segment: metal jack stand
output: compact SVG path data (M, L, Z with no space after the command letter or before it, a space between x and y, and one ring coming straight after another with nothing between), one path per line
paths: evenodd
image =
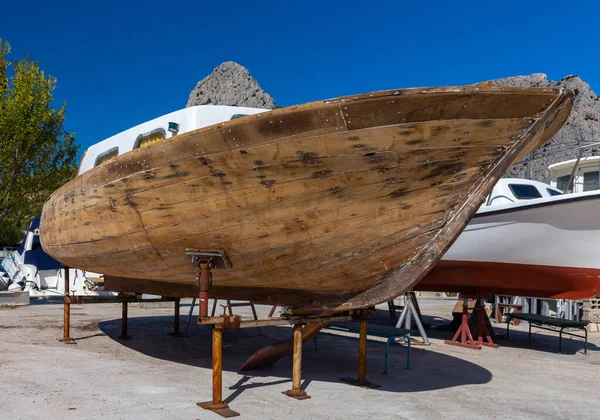
M461 319L461 323L452 340L445 340L445 344L448 344L472 349L481 350L481 346L485 346L495 348L499 346L492 341L489 333L485 311L485 307L481 303L479 295L472 298L476 299L476 304L473 310L474 314L473 317L477 320L477 324L474 330L474 335L479 337L478 341L474 339L469 326L468 315L468 306L469 296L463 296L463 309ZM486 341L483 340L485 336Z
M197 405L228 418L238 414L230 409L222 402L222 373L221 369L222 353L222 347L221 338L223 329L251 328L284 325L290 325L294 327L294 339L292 345L294 351L292 389L283 394L300 400L309 398L301 387L301 351L303 334L308 330L312 330L311 325L316 326L326 323L348 321L356 318L355 314L349 312L328 315L312 314L298 314L290 313L278 318L273 318L254 320L242 320L239 315L228 315L226 312L221 316L198 319L198 325L211 325L213 329L213 400ZM364 353L362 375L364 379L364 364L366 364L366 353ZM366 329L365 331L365 344L366 342Z
M198 267L199 303L199 314L198 321L199 323L208 319L208 293L212 280L211 268L222 268L227 269L231 267L223 252L219 251L186 250L186 254L194 266ZM240 414L230 409L227 403L223 402L222 395L222 344L223 328L219 325L214 325L212 332L212 371L213 375L212 392L212 400L196 404L203 409L209 410L226 418L237 416Z
M445 344L453 345L472 349L481 350L481 345L474 340L471 333L468 323L468 297L463 297L463 309L461 319L461 324L460 326L451 340L445 340ZM458 339L460 335L460 342Z
M180 298L175 298L174 301L174 325L173 330L169 335L176 337L183 337L187 336L184 333L180 332Z
M282 392L283 394L298 400L303 400L312 398L301 388L301 375L302 353L302 332L303 324L294 324L293 339L293 361L292 384L292 389Z
M186 326L185 331L187 333L190 325L193 313L193 310L196 303L196 297L194 297L191 304L188 316L188 318L186 322Z
M123 340L128 340L131 338L128 334L128 302L123 300L122 305L122 318L121 335L118 337Z
M196 404L203 409L209 410L226 418L239 416L239 413L230 409L227 403L223 402L222 397L222 341L223 329L218 326L214 326L212 334L212 373L213 371L212 397L212 401L200 402Z
M308 334L314 330L310 326L322 328L323 324L334 322L344 322L356 318L355 312L347 311L339 314L325 313L318 314L312 311L310 313L292 312L285 314L278 318L256 319L243 320L239 315L228 315L225 305L223 316L208 316L208 292L211 282L211 269L218 268L232 268L223 252L219 251L185 250L187 255L194 266L198 267L199 272L198 277L199 289L200 315L197 321L199 325L210 325L212 329L212 342L213 396L211 401L196 403L200 407L214 412L224 417L232 417L240 414L229 408L222 398L222 337L224 329L252 328L285 325L290 325L294 327L294 348L292 389L284 394L299 399L309 398L301 388L301 356L303 333ZM366 361L366 314L364 320L364 332L361 332L361 347L362 351L361 362L359 366L359 378L363 378L363 384ZM308 331L302 328L306 324ZM367 314L364 310L360 312Z
M57 340L69 344L76 344L75 340L70 337L70 309L71 305L76 305L97 303L121 303L122 307L121 330L120 339L129 339L128 330L128 303L133 302L154 302L177 301L178 303L179 298L165 298L145 299L141 300L134 296L121 293L116 297L106 298L97 298L90 296L81 296L69 295L69 268L65 266L65 285L64 308L64 330L63 337ZM176 320L178 320L178 304L175 308ZM178 331L178 324L176 324L175 331Z
M380 385L372 383L366 379L367 343L368 315L364 309L360 311L359 349L358 354L358 378L356 379L348 377L340 378L340 380L349 384L366 388L378 388L382 386Z
M473 334L477 339L478 344L489 347L494 348L500 347L493 342L489 329L488 324L491 325L487 316L485 312L485 303L484 299L480 297L476 297L476 303L474 307L473 314L473 318L477 320L477 324L473 332ZM493 335L493 330L491 332Z
M63 324L64 328L63 333L63 337L57 340L66 344L76 344L75 340L70 337L70 309L71 299L69 295L69 289L70 285L69 274L70 270L69 267L64 267L64 320Z
M405 298L406 302L399 318L395 326L397 328L401 328L404 321L404 328L409 331L412 329L412 325L413 313L414 315L414 321L421 336L424 345L430 345L430 342L423 326L421 319L421 314L415 294L413 291L405 292Z

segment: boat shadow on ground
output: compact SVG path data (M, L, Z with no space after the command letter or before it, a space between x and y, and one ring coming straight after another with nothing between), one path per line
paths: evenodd
M420 348L413 348L411 352L411 369L406 369L406 349L399 346L392 346L389 351L388 374L384 374L384 342L369 340L368 346L367 379L382 386L379 390L391 392L417 392L488 383L492 377L492 373L483 367L459 358ZM119 340L121 319L100 322L99 326L103 333L127 347L150 357L207 369L211 369L211 330L206 326L191 325L185 337L174 337L167 335L172 328L173 318L169 316L154 316L148 317L130 318L128 326L129 340ZM338 382L340 377L355 377L357 373L358 338L324 332L319 334L317 349L312 340L303 346L302 372L304 389L311 381ZM240 365L257 350L269 344L292 337L292 329L288 327L261 328L261 336L256 328L232 330L225 330L223 336L223 371L238 372ZM245 389L291 382L292 355L287 355L270 367L239 372L242 376L236 384L227 388L235 391L229 401ZM268 382L256 383L257 378L265 378ZM181 326L185 324L185 317L181 317Z

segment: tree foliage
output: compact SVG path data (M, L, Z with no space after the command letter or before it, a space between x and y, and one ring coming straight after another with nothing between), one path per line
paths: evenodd
M75 143L74 133L68 133L63 126L65 116L66 102L58 108L53 107L53 94L56 84L56 79L50 76L46 76L37 63L27 58L10 63L7 57L10 52L10 45L0 39L0 245L12 245L21 237L20 229L26 225L29 218L40 213L44 202L51 193L76 174L76 155L78 147Z

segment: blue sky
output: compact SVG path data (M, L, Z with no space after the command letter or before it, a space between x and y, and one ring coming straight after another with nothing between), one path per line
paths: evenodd
M542 72L557 80L569 74L578 74L600 94L600 37L597 27L600 16L600 1L462 1L458 0L400 1L253 1L102 1L7 1L0 3L0 37L11 42L13 59L28 55L39 62L44 70L59 79L55 99L67 101L66 129L76 132L82 149L120 131L163 114L185 107L191 88L222 62L230 59L246 66L263 87L283 106L354 93L403 87L467 84L494 78Z

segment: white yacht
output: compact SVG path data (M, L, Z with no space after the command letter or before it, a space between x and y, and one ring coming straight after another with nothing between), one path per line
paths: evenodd
M559 299L581 299L600 294L600 261L597 250L600 245L600 191L590 191L563 195L557 188L540 182L521 179L508 178L501 179L465 229L436 266L417 286L418 290L524 296Z

